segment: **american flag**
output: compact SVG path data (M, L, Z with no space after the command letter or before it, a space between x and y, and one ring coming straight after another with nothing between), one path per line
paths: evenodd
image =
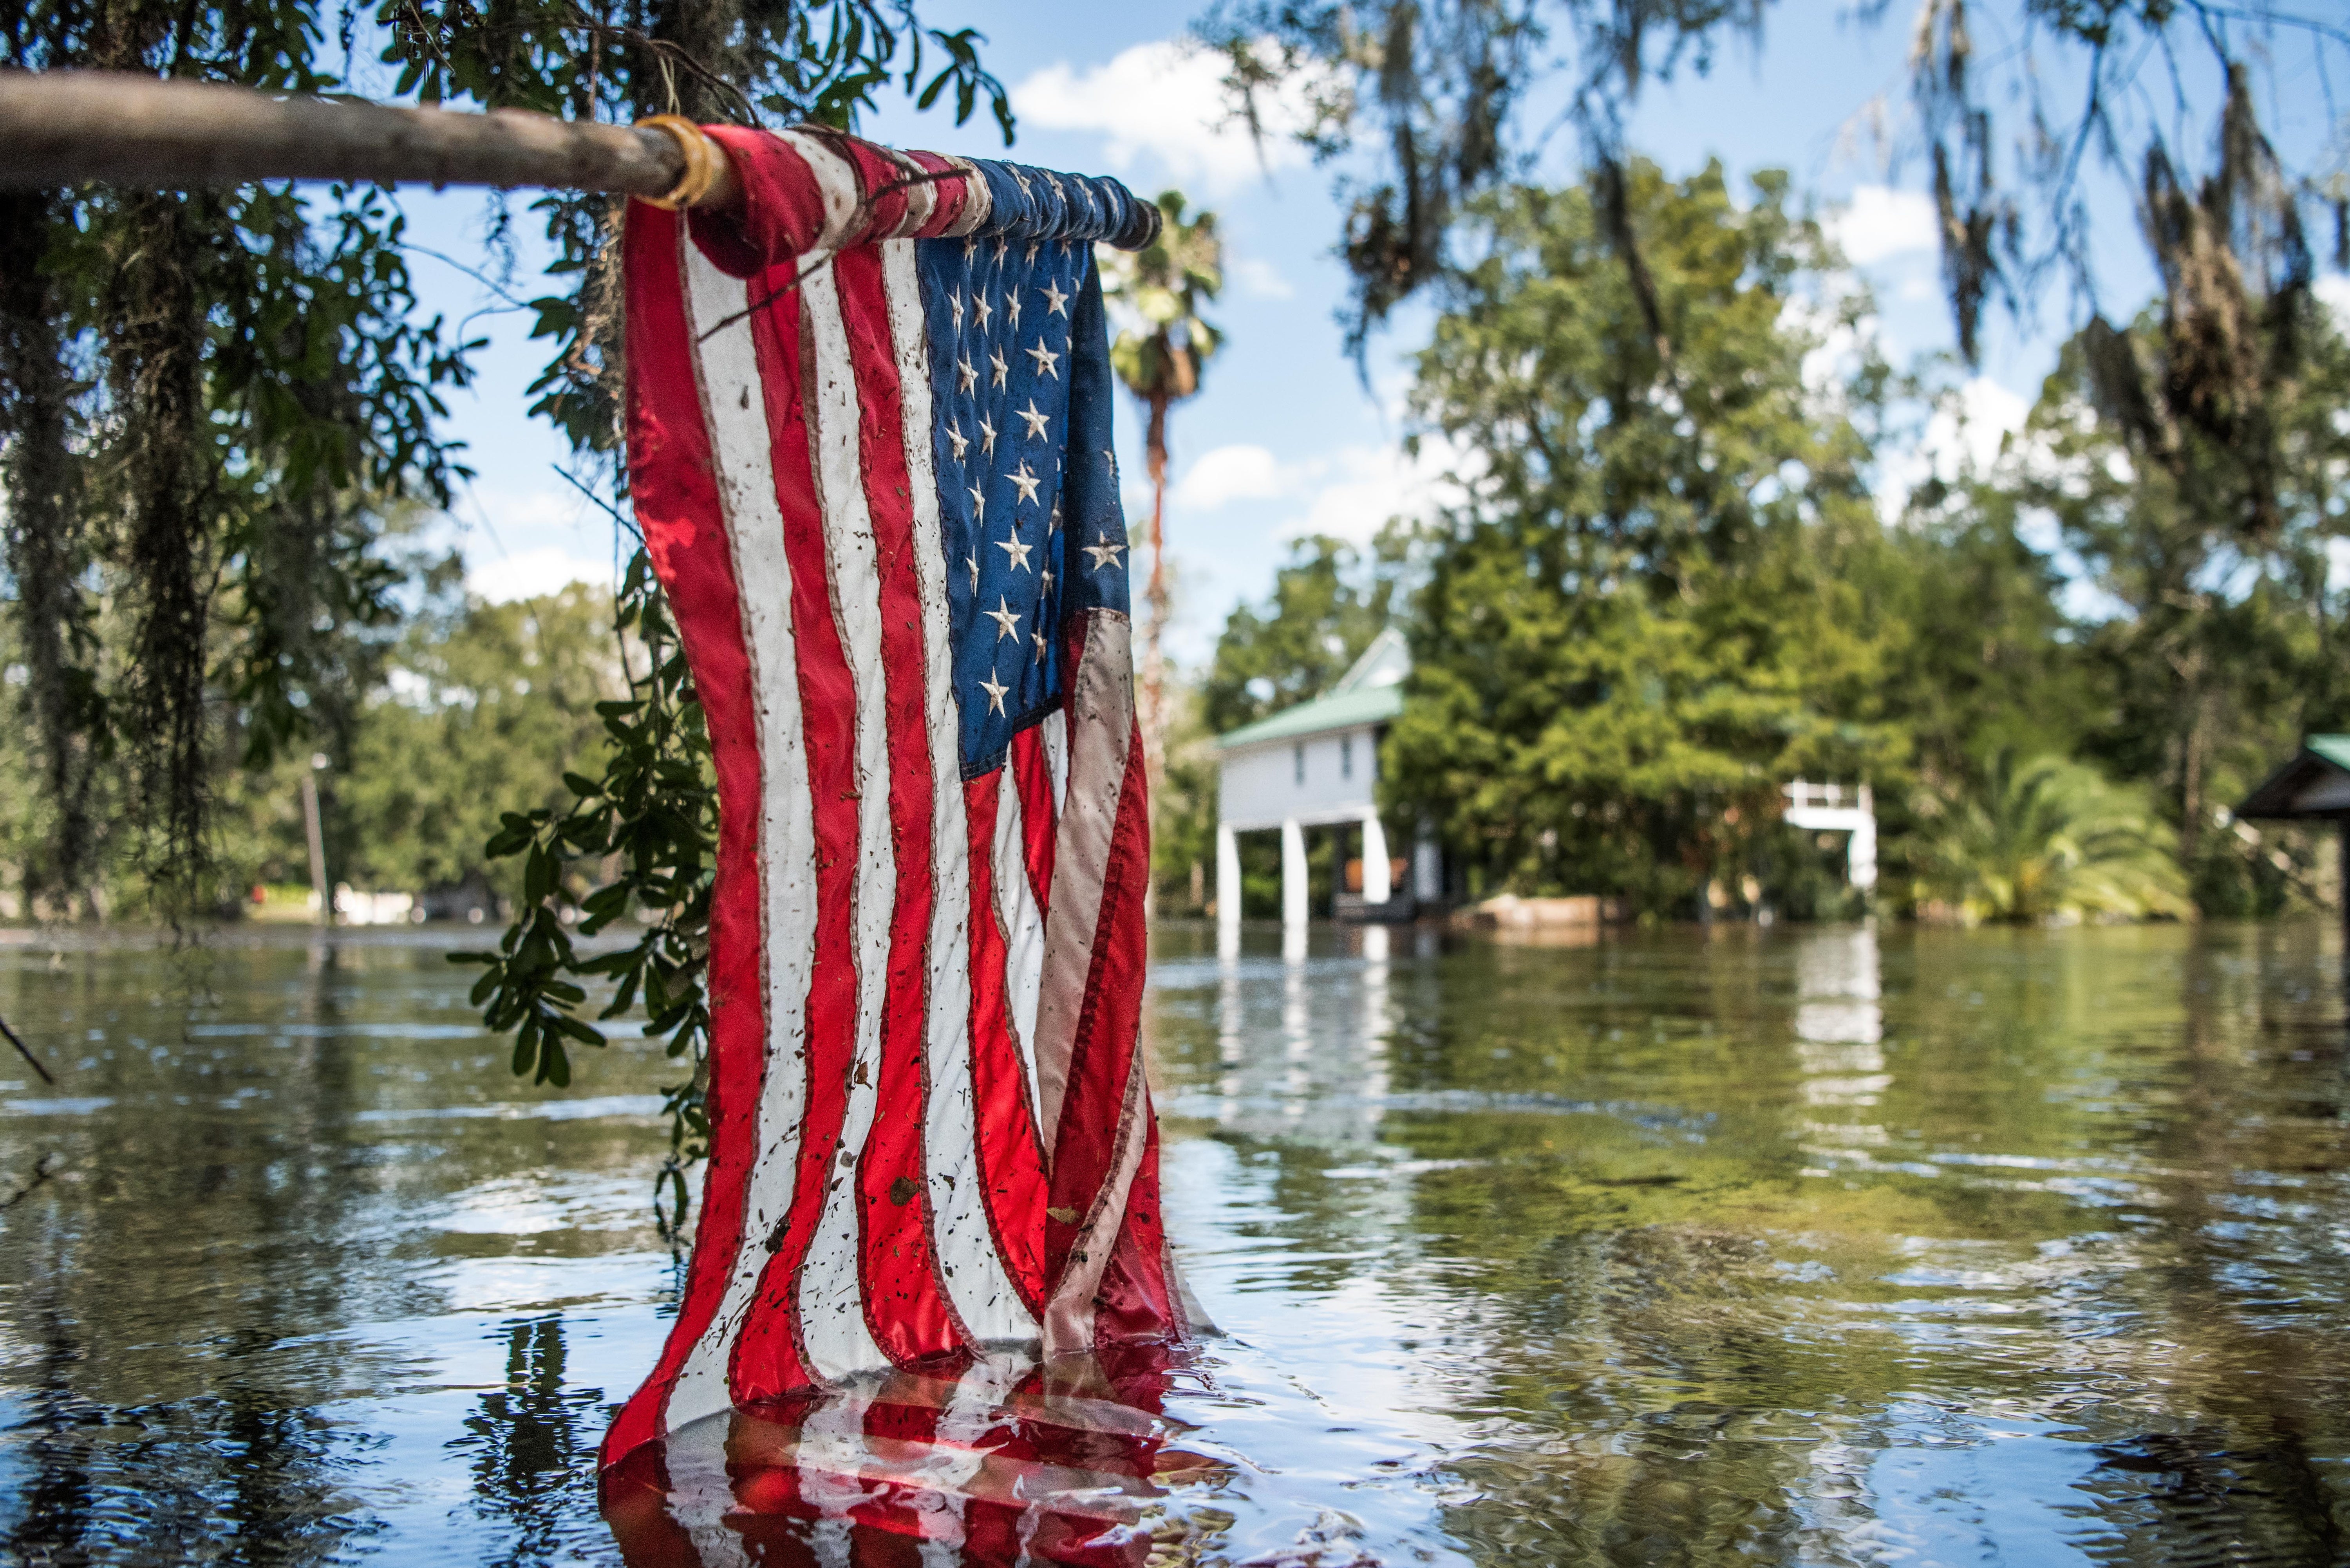
M1185 1333L1187 1320L1160 1224L1156 1124L1137 1049L1149 836L1129 664L1128 555L1110 431L1113 394L1094 243L1147 244L1159 215L1114 182L888 149L835 133L716 129L747 192L741 209L684 216L633 203L625 232L629 462L636 514L681 628L716 760L721 823L710 951L712 1152L681 1310L657 1367L607 1434L607 1462L706 1415L760 1407L889 1368L962 1377L991 1352L1053 1357Z

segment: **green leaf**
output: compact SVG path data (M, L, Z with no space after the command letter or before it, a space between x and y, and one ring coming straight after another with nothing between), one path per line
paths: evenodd
M542 906L555 890L558 869L556 858L542 846L534 846L525 865L524 896L526 905Z

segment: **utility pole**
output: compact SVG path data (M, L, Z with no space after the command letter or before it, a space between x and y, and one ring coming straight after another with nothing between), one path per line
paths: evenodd
M305 813L311 885L317 904L318 924L332 925L334 913L327 881L320 806L315 775L329 764L326 753L312 753L309 769L301 776L300 786Z

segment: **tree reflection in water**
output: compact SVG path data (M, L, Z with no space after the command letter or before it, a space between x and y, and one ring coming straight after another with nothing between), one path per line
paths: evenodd
M480 1397L478 1412L464 1421L466 1435L450 1444L452 1449L467 1455L475 1490L474 1510L500 1525L504 1551L491 1561L511 1566L575 1561L577 1501L594 1483L596 1450L607 1413L602 1389L567 1384L565 1327L560 1313L504 1324L507 1347L505 1387Z

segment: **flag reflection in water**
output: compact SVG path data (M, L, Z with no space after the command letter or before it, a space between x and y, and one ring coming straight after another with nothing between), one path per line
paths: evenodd
M1143 1344L1043 1366L1004 1355L933 1375L899 1370L692 1422L636 1450L603 1473L603 1508L630 1568L746 1568L752 1564L1006 1565L1026 1562L1125 1567L1187 1561L1202 1545L1180 1503L1186 1490L1203 1497L1232 1467L1179 1444L1187 1427L1162 1412L1169 1391L1202 1381L1181 1349ZM1211 1533L1232 1516L1211 1510L1197 1524Z

